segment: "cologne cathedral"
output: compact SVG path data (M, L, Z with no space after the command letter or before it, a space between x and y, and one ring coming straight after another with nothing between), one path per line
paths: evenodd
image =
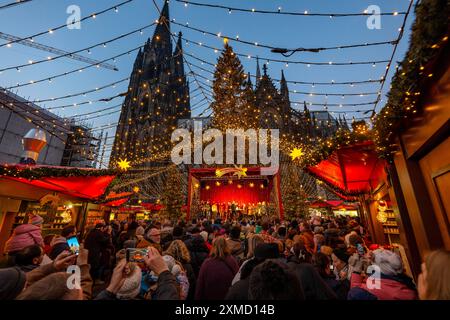
M143 49L138 52L132 71L127 95L123 104L112 151L110 164L121 158L126 158L136 164L148 163L147 159L151 159L152 154L160 153L162 148L168 144L167 138L176 127L179 119L191 118L188 80L184 71L181 35L180 32L175 48L173 48L171 36L168 4L166 1L152 39L147 41ZM160 159L154 159L157 163Z

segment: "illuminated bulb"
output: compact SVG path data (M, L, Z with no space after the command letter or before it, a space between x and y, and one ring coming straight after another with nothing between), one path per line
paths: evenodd
M398 12L394 12L393 15L396 16L398 15Z
M309 13L308 12L306 9L304 12L305 15Z
M33 64L33 61L31 60L28 61L29 64Z
M12 46L11 43L8 43L7 46L9 48L13 47Z
M184 6L187 7L188 5L188 3L185 3Z
M93 13L92 18L95 19L96 17L95 13L94 15Z
M254 8L250 9L253 11L251 12L255 12L255 9Z
M53 30L51 28L49 31L50 34L53 34Z

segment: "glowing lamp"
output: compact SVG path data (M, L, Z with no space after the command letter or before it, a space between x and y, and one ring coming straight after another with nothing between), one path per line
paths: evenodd
M47 143L46 136L45 132L40 129L31 129L27 133L22 140L24 151L21 158L20 163L23 164L30 164L35 165L39 155L39 154L46 144Z

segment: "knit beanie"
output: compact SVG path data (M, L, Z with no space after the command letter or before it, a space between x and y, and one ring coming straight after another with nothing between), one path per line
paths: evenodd
M382 249L378 249L373 252L373 258L374 264L379 267L382 274L388 275L392 276L400 274L403 272L403 266L401 258L399 255L389 250Z
M25 285L26 277L25 273L16 267L12 268L0 269L0 300L12 300L16 298L22 291Z
M115 296L119 299L124 300L130 300L135 298L139 295L141 287L142 273L140 268L136 265L133 272L126 278L123 284L120 289Z

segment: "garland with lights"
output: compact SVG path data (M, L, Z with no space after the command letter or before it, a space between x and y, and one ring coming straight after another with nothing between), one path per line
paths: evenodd
M415 10L416 14L416 20L413 25L410 43L410 47L405 57L392 80L392 87L388 95L388 101L376 117L374 125L375 132L374 139L377 150L381 157L391 162L396 148L392 141L394 134L399 131L404 121L417 113L417 104L421 94L420 89L426 81L433 77L433 73L427 70L427 65L440 55L440 49L447 45L449 28L448 18L450 15L450 6L446 0L424 0L418 4Z
M119 171L115 169L86 169L72 168L50 167L34 167L30 166L28 167L16 166L0 165L0 176L7 176L17 178L22 178L30 180L36 180L47 177L57 178L58 177L93 177L113 175L118 175Z
M292 149L291 152L295 155L300 154L297 158L293 156L293 161L302 167L306 167L313 166L326 159L337 149L364 141L371 140L371 135L364 120L356 121L352 124L353 132L345 128L339 128L336 132L334 136L316 142L316 146L308 146L308 148L303 147L299 149Z

